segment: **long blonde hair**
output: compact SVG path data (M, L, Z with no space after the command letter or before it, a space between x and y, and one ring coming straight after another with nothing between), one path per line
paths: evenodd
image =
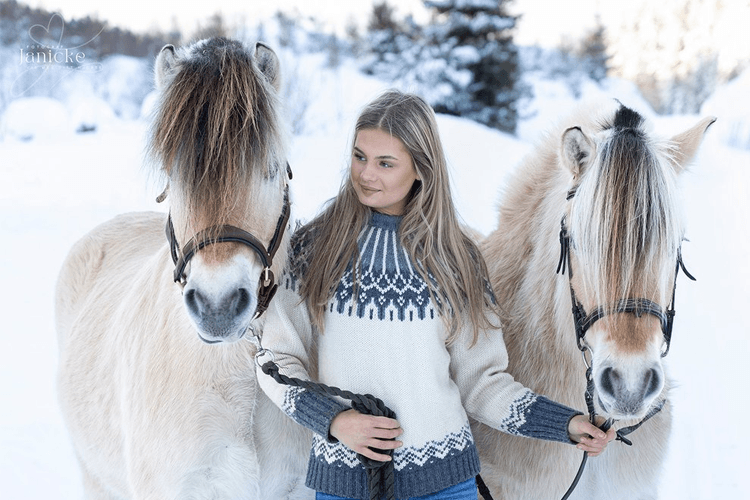
M449 332L448 343L455 342L462 319L470 321L473 333L472 344L476 341L479 331L497 327L488 314L497 311L489 283L486 265L476 245L461 229L452 199L446 162L433 110L421 97L389 89L364 108L356 124L354 139L360 130L379 129L401 140L411 155L418 177L409 195L399 230L401 243L430 289L430 294ZM360 202L347 174L338 194L318 216L300 229L297 237L306 242L305 253L297 262L303 262L304 269L297 269L300 280L300 294L307 304L314 325L323 332L325 308L350 262L357 273L359 260L358 236L371 217L371 209ZM342 236L342 227L351 229Z

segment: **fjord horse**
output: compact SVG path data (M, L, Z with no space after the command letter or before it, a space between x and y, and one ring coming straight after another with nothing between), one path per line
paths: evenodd
M671 331L674 288L685 230L678 203L677 178L692 158L713 118L708 118L668 141L651 137L640 114L614 101L576 114L542 142L516 170L501 200L498 226L481 244L501 310L504 337L509 355L508 371L519 381L536 392L580 410L587 410L584 395L587 388L586 365L591 365L592 403L597 414L615 420L617 429L635 424L657 408L662 408L631 435L633 447L611 443L603 455L589 461L571 499L656 499L660 471L665 457L671 424L670 382L662 360L668 350ZM509 436L477 423L473 426L482 464L482 475L496 499L560 499L567 491L582 459L575 447Z
M288 248L288 168L277 94L280 84L279 63L274 51L259 42L251 51L236 41L214 37L179 49L164 46L155 63L156 84L160 94L150 136L149 158L168 185L169 216L156 212L124 214L96 228L74 245L60 273L56 293L56 317L59 345L59 400L83 475L87 499L289 499L312 498L302 482L310 433L287 418L263 394L256 382L252 343L240 340L251 326L262 327L262 313L274 291L274 275L280 276Z

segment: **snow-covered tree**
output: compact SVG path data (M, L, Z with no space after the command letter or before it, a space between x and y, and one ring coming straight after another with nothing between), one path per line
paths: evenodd
M414 80L431 81L432 95L426 96L438 112L467 117L497 129L513 132L516 126L517 116L516 101L523 95L518 83L518 53L512 39L512 33L517 18L506 13L507 0L424 0L424 5L435 12L435 21L424 30L429 47L425 51L429 57L423 57L415 69L424 73L414 76Z
M386 1L374 4L367 27L368 51L370 56L363 64L363 71L369 74L376 74L383 78L396 80L408 69L413 61L409 54L413 52L414 41L421 36L421 28L414 23L410 17L402 21L395 19L394 8Z
M643 0L624 13L619 27L611 27L609 40L612 53L611 65L614 75L636 82L646 98L658 113L695 113L721 80L733 73L738 62L750 55L746 27L750 19L750 2L743 0L728 2L721 0L676 0L665 2L655 2ZM732 52L734 58L728 67L725 52Z
M593 80L599 83L607 76L609 69L609 61L610 57L607 52L607 43L605 33L605 28L600 19L597 15L597 23L593 30L588 33L581 42L581 47L579 51L579 55L587 75Z

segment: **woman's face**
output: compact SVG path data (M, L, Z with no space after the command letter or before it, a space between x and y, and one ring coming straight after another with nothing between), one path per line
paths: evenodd
M350 173L351 181L361 203L379 212L391 215L403 215L408 196L414 182L418 177L410 154L401 140L380 129L363 129L357 133L353 149Z

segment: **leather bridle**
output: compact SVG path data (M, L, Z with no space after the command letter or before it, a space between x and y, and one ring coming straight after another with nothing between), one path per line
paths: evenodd
M588 315L577 297L572 284L573 272L570 261L570 250L571 240L566 225L566 219L564 215L561 220L560 238L561 251L557 269L557 274L565 274L566 268L568 272L572 306L572 311L575 327L577 346L584 353L588 348L584 341L586 333L596 321L606 316L619 313L631 313L639 317L645 313L655 316L660 322L665 345L660 356L665 357L668 353L670 348L673 322L675 314L675 298L677 277L680 268L690 280L696 280L686 269L681 256L681 249L678 248L671 299L666 309L662 309L660 305L647 298L630 298L619 300L616 304L609 306L597 306ZM568 192L567 200L570 200L575 194L575 188Z
M677 276L680 268L690 280L696 280L685 268L681 255L681 248L678 247L675 273L671 299L665 310L652 300L644 298L629 298L620 300L612 306L598 306L588 315L583 306L577 298L572 283L573 274L570 251L571 239L566 226L566 216L561 219L560 241L561 251L557 269L557 274L564 274L567 267L577 345L582 354L586 368L586 390L584 394L590 422L595 425L594 393L595 389L592 364L586 359L586 351L590 352L590 348L585 342L585 333L598 320L608 315L620 313L631 313L639 317L645 313L659 318L664 341L661 357L665 357L669 352L671 341L673 321L675 314L675 297ZM625 436L638 429L641 425L661 411L667 401L663 398L652 407L641 421L633 425L616 430L617 439L627 445L633 445ZM573 481L561 500L567 500L575 489L583 473L589 455L584 451L582 461ZM615 422L611 417L598 427L606 432ZM567 194L567 200L573 199L577 189L573 188Z
M230 225L222 225L212 226L200 231L187 242L182 250L176 238L171 213L168 217L166 225L166 234L170 247L170 253L175 266L173 278L175 282L185 286L187 277L185 271L188 264L198 251L207 246L218 243L229 242L244 244L253 250L259 257L263 267L260 277L257 298L257 305L253 319L257 319L266 311L278 287L271 268L275 256L281 244L284 232L287 226L291 211L288 185L285 185L283 208L276 225L275 231L267 247L254 235L240 228ZM292 175L291 169L287 163L287 175L291 181Z

